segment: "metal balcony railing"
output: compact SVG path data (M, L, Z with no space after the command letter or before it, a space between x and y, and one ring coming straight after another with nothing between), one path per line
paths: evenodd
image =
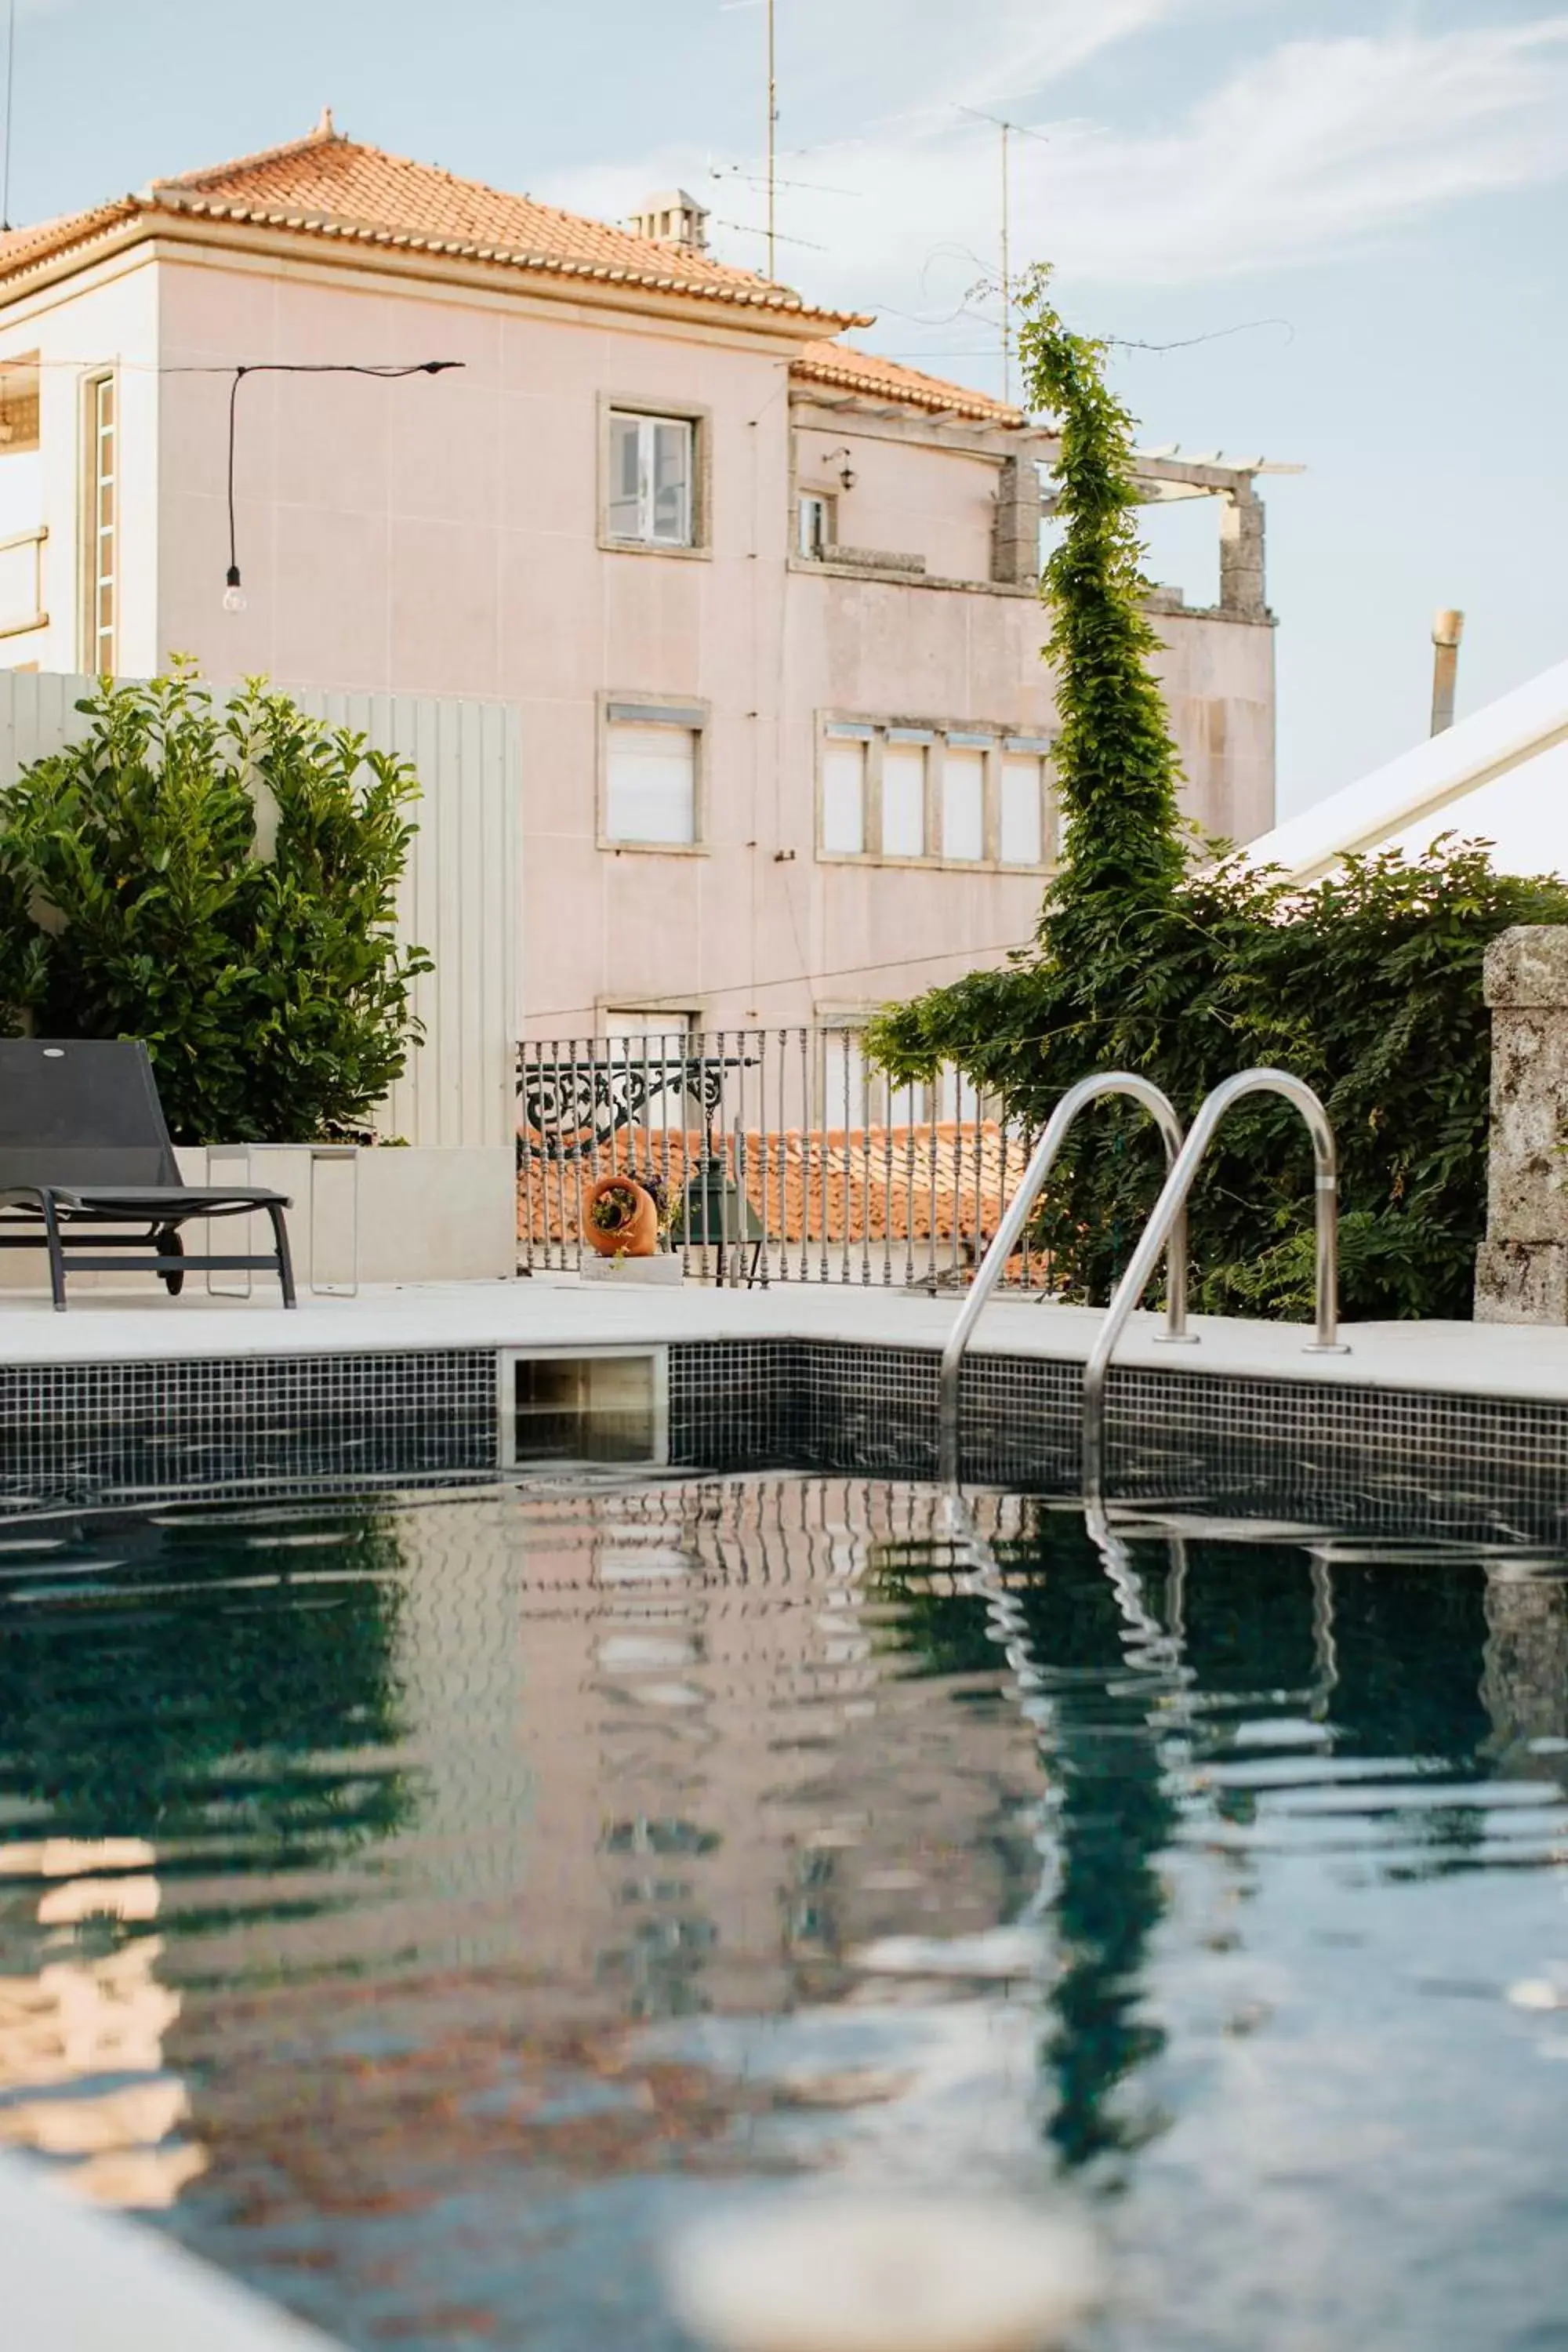
M530 1273L575 1269L581 1259L584 1199L596 1179L615 1171L658 1179L675 1210L674 1237L690 1276L731 1286L799 1283L965 1289L1020 1181L1037 1140L950 1069L925 1085L896 1087L870 1068L853 1027L670 1029L631 1036L528 1040L517 1049L520 1261ZM997 1275L1014 1287L1041 1288L1049 1266L1022 1233Z

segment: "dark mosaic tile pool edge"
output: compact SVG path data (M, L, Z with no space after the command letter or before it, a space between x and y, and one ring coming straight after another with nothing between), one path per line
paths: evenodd
M16 1509L266 1482L415 1480L495 1471L497 1460L497 1350L479 1349L0 1368L0 1503ZM1244 1509L1268 1507L1339 1523L1510 1540L1568 1540L1568 1404L1237 1377L1193 1370L1114 1369L1109 1387L1110 1489L1128 1500L1186 1496ZM770 1339L676 1343L669 1348L668 1432L671 1465L720 1470L770 1466L920 1479L934 1473L937 1358L933 1350L869 1344ZM1068 1493L1078 1482L1081 1367L1071 1361L976 1353L965 1364L961 1402L964 1476L974 1482Z
M1243 1510L1264 1507L1342 1524L1495 1539L1568 1540L1568 1404L1128 1367L1112 1370L1108 1385L1108 1490L1129 1500L1185 1496ZM938 1357L930 1350L827 1341L719 1341L670 1349L670 1460L696 1467L742 1467L763 1459L816 1470L917 1477L934 1475ZM1082 1368L1075 1361L975 1354L965 1362L961 1391L962 1472L969 1482L1070 1493L1079 1481Z

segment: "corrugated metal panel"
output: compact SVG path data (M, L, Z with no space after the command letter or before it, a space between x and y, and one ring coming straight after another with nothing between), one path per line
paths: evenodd
M521 889L521 738L516 711L509 706L441 698L291 689L303 710L366 735L372 746L411 761L420 779L422 797L414 813L417 825L400 898L399 932L430 950L437 969L416 985L415 1002L426 1038L389 1098L382 1128L416 1145L500 1144L515 1131L513 1062L519 1014ZM84 734L89 722L74 705L93 689L88 677L0 671L0 791L30 761Z

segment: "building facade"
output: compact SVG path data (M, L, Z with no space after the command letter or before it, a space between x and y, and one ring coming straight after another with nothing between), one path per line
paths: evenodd
M840 1017L1001 958L1030 935L1055 850L1049 756L1055 712L1036 589L1047 433L989 397L879 360L841 340L861 325L707 255L700 210L679 195L654 200L629 229L582 220L348 141L325 118L306 140L0 239L0 665L145 675L182 652L216 681L261 672L290 686L499 699L520 714L524 835L522 1030L547 1035ZM1211 496L1219 505L1223 595L1209 611L1155 597L1163 681L1198 823L1245 840L1273 817L1273 653L1252 468L1146 460L1148 496Z

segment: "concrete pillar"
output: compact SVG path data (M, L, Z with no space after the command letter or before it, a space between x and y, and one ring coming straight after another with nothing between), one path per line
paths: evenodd
M1041 502L1038 465L1032 457L1022 455L1005 460L1000 470L994 520L992 579L998 583L1034 586L1039 582Z
M1261 621L1268 617L1266 589L1264 509L1250 487L1226 492L1220 503L1220 607L1223 612L1239 618Z
M1525 1324L1568 1324L1568 926L1526 926L1502 932L1486 951L1484 997L1493 1013L1488 1232L1478 1258L1474 1312L1478 1320Z

